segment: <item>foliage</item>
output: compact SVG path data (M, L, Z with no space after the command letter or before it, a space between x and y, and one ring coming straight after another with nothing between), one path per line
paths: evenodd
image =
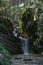
M16 54L22 53L21 44L20 45L21 41L19 38L15 37L14 37L13 33L13 29L11 21L5 18L4 19L0 19L0 41L3 42L3 43L5 47L6 48L7 48L10 53L13 54L13 53ZM6 50L5 49L5 51L6 51ZM5 52L4 51L4 53L5 53Z
M26 9L26 13L25 11L22 18L23 25L22 23L22 28L24 32L29 32L29 28L28 30L29 26L30 23L30 27L31 27L33 20L33 11L32 13L31 8L27 8L29 9ZM32 21L32 22L31 23L31 21Z
M38 6L40 5L37 6L36 4L37 8L36 7L34 11L34 8L33 10L30 8L26 9L26 10L23 15L22 18L22 28L23 32L26 32L27 33L29 38L32 37L30 40L30 47L32 51L36 53L40 53L43 52L42 50L43 48L43 43L41 47L41 43L43 42L40 42L40 34L41 34L38 29L40 29L41 30L39 26L40 26L39 21L40 23L40 16L42 12L43 14L42 9L39 8L43 5ZM34 15L36 19L34 21ZM41 20L42 20L42 19L41 18ZM43 30L43 27L42 28ZM42 41L42 38L41 39Z
M43 3L43 0L37 0L40 1Z
M9 19L0 19L0 36L2 37L0 39L2 40L6 47L7 46L8 48L10 47L10 49L15 51L12 51L13 53L17 53L17 52L20 53L19 51L19 49L22 49L20 48L21 47L21 44L20 44L21 43L19 39L13 36L13 33L12 33L14 29L13 30L12 23L9 21L12 20L13 23L15 20L14 20L14 16L16 16L16 18L19 17L20 31L22 33L22 32L26 32L28 34L28 37L31 37L32 36L31 42L32 42L32 44L34 44L34 41L36 43L36 46L35 47L38 48L39 45L39 42L36 42L36 41L39 38L40 35L38 35L38 33L39 31L37 31L37 28L38 28L38 23L37 22L40 21L40 15L41 15L41 13L43 13L43 10L41 10L41 8L40 8L40 3L37 3L41 1L42 3L41 4L43 3L43 0L37 0L37 2L36 2L36 0L34 0L34 2L31 2L31 0L30 0L30 2L28 0L25 0L24 5L23 7L21 7L20 6L16 4L15 6L14 3L13 3L14 1L10 1L10 0L0 0L0 13L2 17L4 16L6 17L6 16L10 18L10 20ZM43 28L43 26L40 26L41 27L41 32ZM22 21L21 21L21 17L22 17ZM18 14L18 16L15 15ZM29 7L28 9L27 7ZM27 10L25 11L25 9ZM34 20L34 18L36 19ZM38 46L37 43L38 43ZM33 5L35 5L33 6ZM22 15L24 15L22 16ZM18 40L16 41L16 40ZM32 7L33 6L33 7ZM35 6L35 7L34 6ZM26 8L27 8L27 9ZM37 10L37 11L36 11ZM17 19L16 19L17 20ZM42 36L42 35L41 35ZM42 40L42 39L41 39ZM5 43L6 43L6 44ZM11 45L11 46L10 46Z
M0 60L0 65L12 65L8 62L8 58L10 58L10 54L7 49L6 50L0 41L0 55L1 53ZM7 59L7 60L6 61L6 59Z
M10 53L7 51L8 50L4 48L1 42L0 43L0 53L1 51L3 55L4 53L4 56L9 58L10 57Z

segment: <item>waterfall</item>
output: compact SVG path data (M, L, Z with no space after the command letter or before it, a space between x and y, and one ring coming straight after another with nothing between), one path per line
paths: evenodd
M29 47L28 49L29 45L28 47L29 43L29 39L28 38L24 38L20 37L20 38L22 42L22 49L24 53L24 55L29 55Z
M29 55L28 43L28 38L23 38L23 47L24 55Z

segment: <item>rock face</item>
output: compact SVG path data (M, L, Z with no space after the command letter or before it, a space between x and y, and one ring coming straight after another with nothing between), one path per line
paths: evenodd
M0 41L6 49L9 49L7 50L11 52L10 53L18 54L22 53L21 46L21 40L19 38L15 37L14 38L13 32L14 28L13 30L12 24L9 19L1 19L0 17Z

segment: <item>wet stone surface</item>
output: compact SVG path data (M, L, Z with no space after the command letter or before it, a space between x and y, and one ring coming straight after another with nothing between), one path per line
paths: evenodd
M13 56L14 57L10 60L12 61L12 65L43 65L43 57L41 56L40 56L36 55L38 56L34 55L26 56L26 57L22 55L17 55Z

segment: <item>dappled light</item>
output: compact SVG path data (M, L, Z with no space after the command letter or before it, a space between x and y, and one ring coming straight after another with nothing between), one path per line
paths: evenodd
M38 64L43 65L43 0L0 0L0 65L26 65L24 64L29 65L40 65Z

